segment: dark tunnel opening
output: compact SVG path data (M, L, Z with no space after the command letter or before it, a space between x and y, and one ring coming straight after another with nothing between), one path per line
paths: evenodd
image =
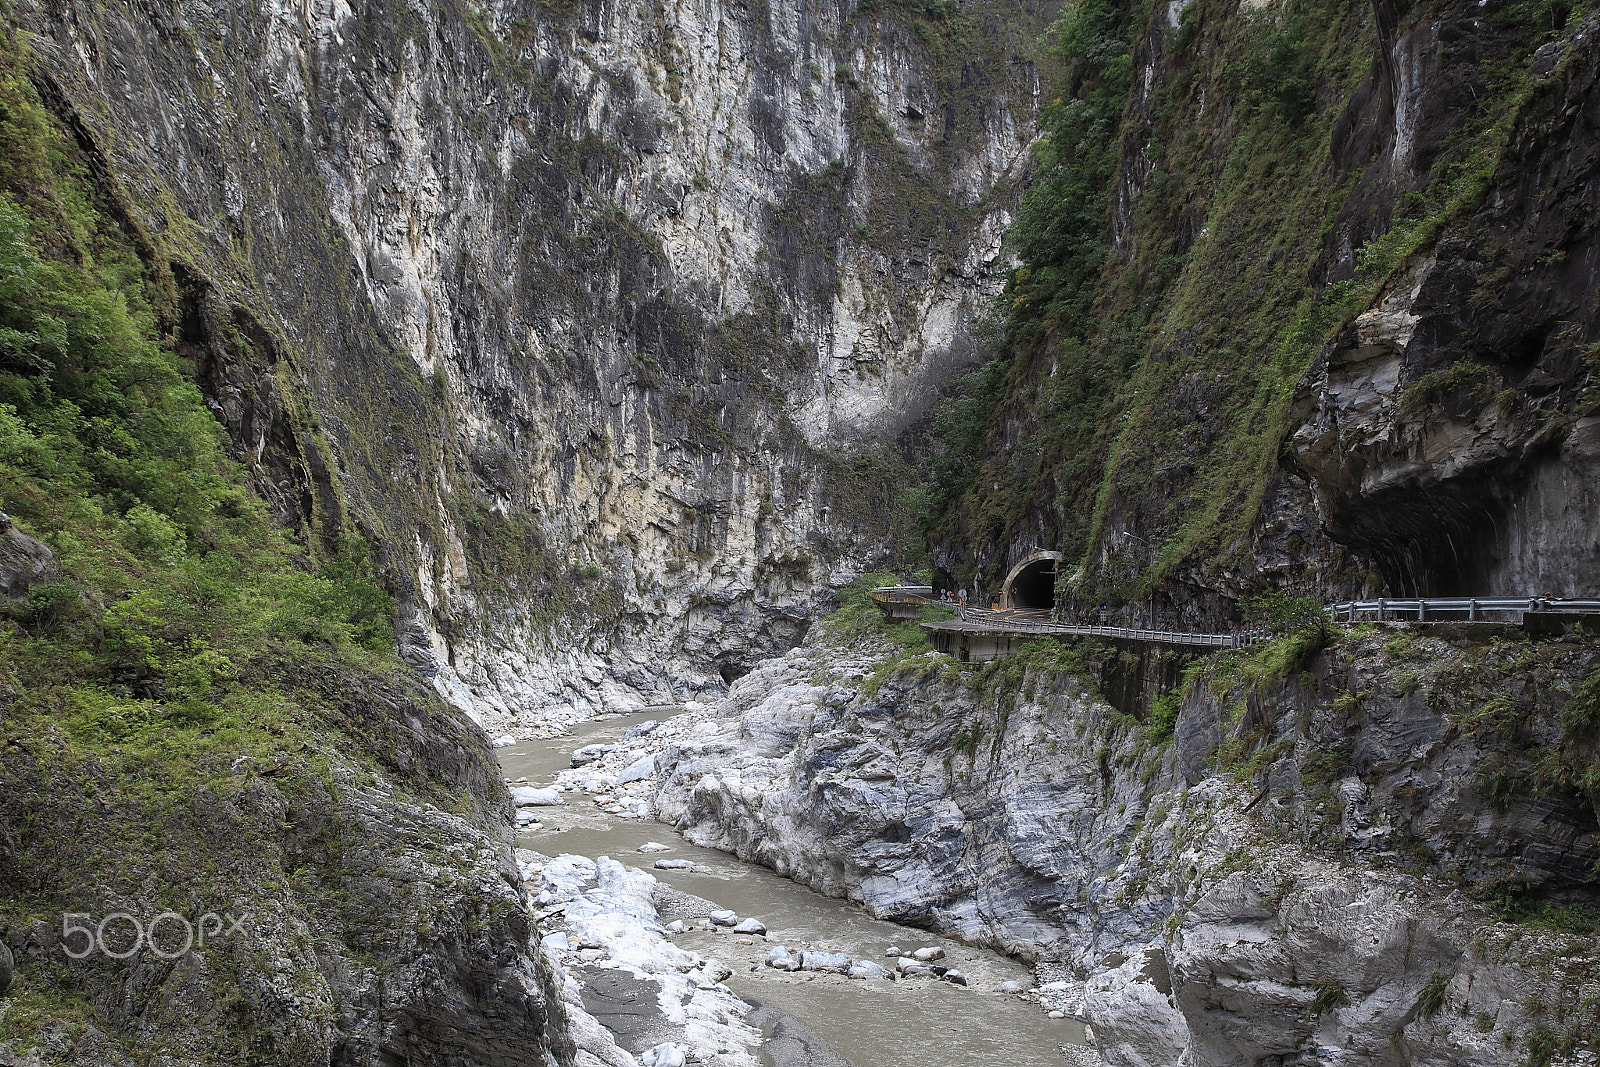
M1055 604L1056 560L1044 559L1028 564L1013 578L1011 602L1016 608L1031 610L1052 610Z

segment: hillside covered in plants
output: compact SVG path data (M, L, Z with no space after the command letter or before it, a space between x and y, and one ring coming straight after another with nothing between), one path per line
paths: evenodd
M1209 3L1126 5L1096 1L1071 6L1057 30L1066 75L1045 110L1036 171L1008 241L1018 260L994 315L995 359L968 377L939 415L925 511L937 562L953 584L993 588L1015 560L1034 547L1059 550L1066 607L1155 603L1171 619L1234 621L1238 603L1269 586L1319 594L1593 594L1596 500L1575 486L1593 482L1596 323L1596 16L1581 3Z

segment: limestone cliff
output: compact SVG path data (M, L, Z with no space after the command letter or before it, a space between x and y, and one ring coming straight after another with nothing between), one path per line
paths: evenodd
M488 7L381 0L357 6L28 5L19 10L48 100L69 121L155 258L171 264L183 292L182 345L260 490L314 549L359 533L378 546L401 604L402 644L422 669L465 680L484 708L535 715L686 696L797 640L831 585L869 563L900 559L908 530L896 512L897 436L920 417L951 370L972 361L970 321L987 302L1036 123L1041 77L1031 58L1050 5L909 5L503 3Z

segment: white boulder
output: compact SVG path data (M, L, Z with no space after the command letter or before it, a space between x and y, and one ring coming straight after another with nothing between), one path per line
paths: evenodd
M655 756L651 755L634 762L617 774L615 784L619 786L653 777L657 773Z
M511 790L511 795L514 803L517 807L540 806L557 806L565 803L558 790L551 788L538 788L523 786Z
M652 1048L643 1053L639 1060L641 1067L685 1067L687 1056L685 1049L676 1043L666 1042Z
M801 966L803 970L846 974L854 961L848 954L813 951L804 951L801 958Z

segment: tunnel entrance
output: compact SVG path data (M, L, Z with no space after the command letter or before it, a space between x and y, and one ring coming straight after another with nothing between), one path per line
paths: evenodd
M1000 602L1003 607L1027 610L1050 610L1054 608L1056 569L1061 556L1057 551L1033 551L1012 568L1000 590Z
M1052 610L1055 603L1056 560L1042 559L1025 565L1013 577L1010 588L1010 599L1013 607L1026 610Z

